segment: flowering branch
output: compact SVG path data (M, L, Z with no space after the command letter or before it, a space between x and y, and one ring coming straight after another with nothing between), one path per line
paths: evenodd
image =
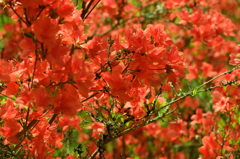
M133 127L129 128L126 129L115 135L111 135L111 137L107 136L109 137L105 139L99 139L102 144L101 146L102 146L124 135L137 129L147 125L154 122L159 121L157 120L162 119L167 116L171 114L178 109L176 108L174 109L169 112L170 108L171 105L181 100L186 98L187 96L191 96L193 95L192 91L191 91L187 93L183 93L184 95L168 103L167 103L158 110L157 111L157 112L162 109L166 107L168 107L165 112L164 112L153 118L145 120L144 119L142 120L143 122L142 124L134 125ZM205 82L195 89L197 89L197 92L196 90L195 95L200 93L212 90L219 87L230 85L240 80L240 79L236 79L220 85L214 87L210 87L203 90L199 90L199 89L208 84L214 80L222 76L227 74L231 74L234 70L240 69L240 66L237 66L232 69L225 72ZM98 153L100 149L98 147L94 152L89 158L90 159L94 158Z

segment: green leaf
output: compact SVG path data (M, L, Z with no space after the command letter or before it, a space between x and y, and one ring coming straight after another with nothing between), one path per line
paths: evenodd
M232 125L233 128L235 128L237 124L234 122Z
M236 143L237 144L239 144L240 142L240 138L239 138Z
M1 96L1 107L4 103L5 105L6 99L7 101L7 97L5 96Z
M197 89L194 89L192 92L192 96L196 96L197 94Z
M128 128L130 125L131 121L130 121L125 124Z
M181 19L178 17L176 17L174 21L177 25L179 23Z
M124 119L122 118L121 117L121 122L124 123Z
M158 110L158 115L162 115L166 113L169 109L170 105L169 106L165 106L166 104L166 102L165 102L161 104L160 107L159 112Z
M156 110L157 110L166 105L167 102L164 102L160 104L157 98L156 97L153 101L153 102L155 105Z
M30 33L24 29L22 29L24 32L24 34L26 37L34 39L34 35Z
M240 115L237 119L238 125L240 125Z
M11 98L14 102L16 100L16 96L12 96Z
M115 111L112 111L111 114L112 118L114 118L116 114L115 115Z

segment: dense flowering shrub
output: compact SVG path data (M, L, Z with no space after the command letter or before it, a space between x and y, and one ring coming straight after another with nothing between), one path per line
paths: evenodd
M239 87L240 61L240 30L240 3L236 0L120 0L1 0L0 4L0 32L0 105L0 158L9 158L138 158L185 159L200 158L204 159L221 158L240 158L240 91Z

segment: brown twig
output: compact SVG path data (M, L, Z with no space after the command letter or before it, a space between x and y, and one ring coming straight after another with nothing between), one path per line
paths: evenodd
M81 17L84 21L85 17L85 16L90 8L90 7L94 1L95 0L91 0L88 4L86 8L85 7L84 5L82 13L81 16Z
M100 93L98 92L95 93L89 97L85 99L82 101L80 102L82 103L90 99Z
M58 115L58 113L54 113L48 123L51 125L55 119Z
M23 21L29 28L29 24L16 12L13 7L10 1L9 3L8 3L13 12L17 15L20 20Z
M37 52L36 55L34 66L31 80L31 84L30 88L34 87L33 86L34 78L36 69L36 65L38 60L37 56Z
M33 119L23 130L16 135L17 138L19 138L23 135L29 130L33 127L32 126L36 124L39 120L35 119Z
M98 4L101 0L99 0L92 8L89 12L84 18L85 19L88 17L93 10Z

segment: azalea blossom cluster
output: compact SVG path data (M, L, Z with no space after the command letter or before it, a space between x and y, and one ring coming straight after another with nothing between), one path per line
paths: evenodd
M0 147L6 157L54 158L58 157L77 158L109 158L118 157L129 158L137 156L141 158L221 158L225 157L233 158L238 156L240 132L239 97L239 63L240 49L238 44L240 32L238 30L239 26L239 3L235 0L187 0L145 0L141 1L113 0L36 0L32 1L22 0L4 0L0 5L0 12L8 22L4 22L0 35L1 44L0 65L0 98L1 102L0 113L1 117L0 128L1 142Z

